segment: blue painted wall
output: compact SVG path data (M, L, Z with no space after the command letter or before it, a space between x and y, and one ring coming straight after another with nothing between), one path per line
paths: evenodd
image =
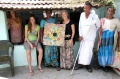
M115 10L115 15L114 16L119 19L120 19L120 0L116 0L115 4L116 12Z

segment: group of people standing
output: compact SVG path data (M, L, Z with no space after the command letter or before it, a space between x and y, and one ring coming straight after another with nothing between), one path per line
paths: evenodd
M75 71L76 70L85 66L88 72L92 72L92 69L90 65L93 54L93 49L97 31L99 31L98 50L98 61L100 66L104 66L102 67L105 68L110 65L111 65L113 61L114 47L113 48L114 40L114 35L115 31L120 31L120 24L119 20L113 17L115 10L114 8L110 7L107 10L107 16L100 21L97 14L96 14L94 10L92 10L92 6L90 2L86 1L84 7L84 12L82 13L81 14L79 22L79 37L80 45L79 52L78 50L79 56L78 61L75 67ZM57 23L57 21L56 19L51 17L52 11L50 10L46 10L46 13L47 17L41 20L40 25L37 24L36 21L34 14L29 17L29 21L27 25L25 25L25 32L24 47L26 50L28 64L29 70L31 76L34 74L32 69L31 60L31 48L32 50L35 46L37 49L39 54L38 57L38 69L40 72L44 72L44 71L41 65L43 56L43 50L44 52L44 60L45 66L54 66L59 72L61 68L64 68L68 70L73 66L74 62L74 56L73 41L75 33L75 26L73 22L73 21L68 18L68 12L65 10L62 11L61 14L63 21L60 23L65 24L66 24L65 35L65 42L64 46L60 47L56 46L47 46L49 45L42 46L44 31L45 24L46 22L51 23ZM20 27L21 20L16 18L15 20L15 13L11 11L11 19L8 19L8 29L14 28L18 28L17 26L19 25ZM19 23L12 27L11 27L14 22ZM17 38L17 34L15 39L14 37L14 41L16 39L17 41L15 42L16 44L18 40ZM11 30L11 31L12 32L14 29ZM20 30L20 29L21 28L17 29ZM12 33L11 36L13 35ZM19 41L21 40L20 38ZM43 49L44 47L44 51Z
M44 59L45 66L52 66L56 68L58 72L62 68L70 69L72 66L74 61L73 48L73 40L75 33L75 28L74 24L68 17L68 12L64 10L61 15L62 15L63 21L60 23L65 24L66 24L65 39L65 45L63 47L53 46L45 45L44 48L44 57L45 61ZM57 23L57 20L51 17L52 11L50 10L46 10L46 14L47 16L46 18L41 20L40 25L40 26L36 24L35 18L32 14L29 19L29 23L26 25L25 26L25 39L24 46L26 50L27 54L28 65L29 67L30 75L33 75L33 72L31 64L31 54L30 50L35 47L37 48L39 54L38 57L38 69L41 73L42 72L44 71L41 66L42 59L43 55L43 52L41 44L43 41L43 36L45 24L46 22L51 23ZM40 41L39 43L39 39L40 37ZM60 53L60 57L59 55Z

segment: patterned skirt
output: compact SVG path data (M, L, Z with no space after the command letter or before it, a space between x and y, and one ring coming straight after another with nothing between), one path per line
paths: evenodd
M44 55L45 61L45 66L55 66L55 67L59 66L58 57L59 59L58 55L59 51L57 46L45 46L45 51Z
M114 32L112 31L106 30L102 32L102 35L100 47L98 51L98 59L99 65L103 66L107 66L111 65L113 61L114 51L114 45L113 47L114 43Z
M73 66L74 60L74 54L73 45L69 46L68 43L69 40L65 40L65 45L62 47L60 47L60 67L63 68L69 69Z
M17 27L18 26L11 25L10 32L10 41L13 43L21 43L22 41L22 33L21 26Z

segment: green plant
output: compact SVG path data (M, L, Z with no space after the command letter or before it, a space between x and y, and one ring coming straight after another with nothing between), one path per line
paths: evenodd
M99 0L99 2L100 2L104 5L108 5L114 7L114 4L115 0Z

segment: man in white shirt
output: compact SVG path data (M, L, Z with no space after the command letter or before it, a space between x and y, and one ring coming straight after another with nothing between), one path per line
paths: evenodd
M88 72L92 72L92 68L90 66L91 61L93 54L93 49L96 36L96 33L100 26L100 21L97 14L96 14L94 10L92 10L92 4L88 1L86 2L85 3L84 8L84 12L82 13L81 14L79 22L79 40L81 43L78 53L79 53L78 64L79 64L81 65L76 65L75 68L75 70L79 69L81 67L85 66Z

